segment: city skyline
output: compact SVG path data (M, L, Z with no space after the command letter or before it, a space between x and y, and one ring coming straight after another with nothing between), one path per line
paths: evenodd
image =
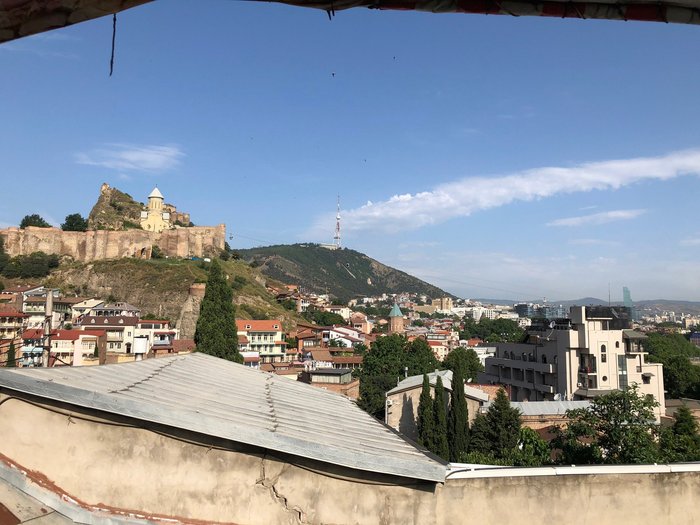
M182 1L156 3L118 14L114 76L108 77L112 19L101 19L0 46L0 62L13 80L0 88L7 125L0 129L0 153L6 161L4 183L9 196L0 214L0 226L16 225L25 214L38 213L57 226L69 212L87 215L104 181L143 201L155 185L198 225L226 223L233 248L300 242L333 242L336 195L341 195L342 244L461 296L511 299L605 297L610 285L613 301L622 299L622 286L628 286L635 300L662 298L700 300L697 276L700 234L693 211L700 184L699 103L693 95L700 73L688 69L683 54L693 42L695 28L677 25L396 13L350 10L329 21L324 12L268 4L220 3L204 11Z

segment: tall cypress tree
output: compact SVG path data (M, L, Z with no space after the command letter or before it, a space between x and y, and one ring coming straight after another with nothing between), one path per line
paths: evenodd
M9 347L8 352L6 358L6 367L16 367L16 354L15 350L14 341L11 341Z
M432 452L446 460L449 459L449 450L447 434L446 401L442 379L439 374L436 381L434 401L433 405L434 423L434 439Z
M243 363L243 358L238 351L238 345L237 328L235 320L235 311L232 299L232 290L225 280L220 263L217 259L213 259L209 271L209 275L204 296L200 308L200 315L197 322L194 339L198 351L234 362Z
M464 388L464 382L459 368L453 372L452 383L451 402L448 417L448 441L450 456L450 461L454 462L459 461L460 456L467 451L468 443L468 410L465 397Z
M418 407L418 419L417 423L418 429L418 443L432 451L434 439L434 425L433 400L431 395L429 378L427 374L423 374L423 384Z

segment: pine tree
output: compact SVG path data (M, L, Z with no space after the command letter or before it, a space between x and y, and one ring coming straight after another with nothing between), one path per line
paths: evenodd
M453 372L452 383L451 402L448 417L448 440L450 460L454 462L459 461L460 456L467 451L468 443L468 411L464 391L464 382L459 369Z
M418 418L417 422L418 430L418 442L429 450L433 450L434 433L433 399L431 395L429 378L427 374L423 375L423 387L421 392L418 410Z
M194 340L198 351L241 364L244 360L238 350L237 326L235 320L235 311L232 299L232 289L226 282L219 262L215 258L211 264L205 293L200 308L200 315L197 322Z
M489 408L486 416L489 428L492 445L492 452L496 458L501 458L508 457L511 453L513 449L517 447L520 433L521 423L520 412L511 406L507 396L504 390L500 389L497 393L496 398Z
M9 347L8 352L6 358L6 367L16 367L16 354L15 350L14 341L11 341Z
M434 423L434 438L432 452L446 460L449 458L449 449L447 435L446 402L442 379L439 374L436 381L434 401L433 405Z

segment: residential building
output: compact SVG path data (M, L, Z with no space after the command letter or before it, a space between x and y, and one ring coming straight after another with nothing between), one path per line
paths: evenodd
M441 298L431 300L431 305L436 308L437 311L444 312L450 312L453 307L453 302L452 298L448 297Z
M281 321L279 320L236 320L239 339L239 351L252 352L258 352L260 359L260 363L270 363L288 361L292 358L286 354L286 348L287 345Z
M179 330L170 327L170 321L166 320L148 320L142 319L137 322L135 333L135 337L146 337L148 341L148 351L156 355L168 354L174 352L173 342L179 338Z
M570 318L533 325L528 329L528 343L506 343L498 345L496 355L486 359L485 370L479 377L479 381L510 385L512 401L575 400L587 400L602 394L634 384L638 384L641 393L653 396L660 405L656 412L657 418L661 416L664 403L663 368L661 364L646 362L642 343L646 336L629 328L630 324L629 311L621 307L571 307Z
M114 317L118 316L125 317L140 317L141 313L139 308L129 304L130 303L123 302L109 303L101 302L91 308L89 315L101 317Z
M50 340L51 344L49 359L49 366L82 366L85 364L98 364L98 357L100 352L106 352L107 337L105 330L58 330L51 334Z
M306 383L319 388L341 394L352 399L357 399L359 396L359 388L360 380L352 378L352 370L348 369L326 368L318 368L316 369L306 370L300 373L299 381Z
M83 317L80 324L80 329L85 330L104 330L106 333L107 351L122 354L132 354L132 351L136 329L138 322L138 317L132 316L90 316Z
M2 310L0 313L0 340L14 340L19 338L25 325L25 321L29 316L22 312L15 310Z

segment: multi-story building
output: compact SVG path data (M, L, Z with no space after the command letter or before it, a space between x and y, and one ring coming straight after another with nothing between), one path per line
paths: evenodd
M142 319L137 322L135 333L135 337L144 337L148 340L147 345L149 351L156 355L161 355L174 352L173 342L179 338L179 330L170 327L170 321L166 320L150 320Z
M261 363L269 363L286 361L291 360L286 353L286 342L281 320L236 320L239 339L239 350L243 352L258 352Z
M664 405L663 369L661 364L647 363L642 343L646 336L629 328L631 322L628 309L618 307L571 307L569 318L531 326L528 331L529 339L527 343L511 343L499 344L495 356L485 360L486 369L479 377L478 381L510 385L512 401L573 400L584 400L634 384L638 385L641 393L653 396L660 406L657 410L657 417L661 416Z
M133 346L138 317L130 316L84 316L81 321L80 328L83 330L104 330L106 333L106 347L108 352L131 354Z
M108 317L118 316L127 317L140 317L141 312L139 308L124 302L118 302L110 304L108 303L100 302L100 303L92 307L89 315L93 316Z

